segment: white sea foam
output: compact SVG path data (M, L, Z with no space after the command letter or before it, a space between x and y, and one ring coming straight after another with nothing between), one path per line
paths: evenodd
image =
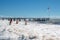
M60 40L60 25L54 25L54 24L53 25L52 24L41 24L41 23L37 23L37 22L26 22L29 23L27 25L24 24L25 23L24 21L21 21L17 24L15 23L15 21L13 21L13 23L11 25L9 25L9 21L8 20L0 20L0 38L4 39L3 38L5 39L5 38L15 38L13 40L18 40L19 37L22 37L22 36L25 37L22 39L30 40L29 37L31 37L31 39L33 39L33 40L52 40L53 39L53 40ZM11 40L12 40L12 39Z

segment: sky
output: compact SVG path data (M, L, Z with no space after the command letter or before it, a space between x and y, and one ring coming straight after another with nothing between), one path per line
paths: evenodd
M20 17L40 17L38 18L43 17L60 17L60 0L0 0L0 16L7 16ZM49 11L48 9L49 7Z

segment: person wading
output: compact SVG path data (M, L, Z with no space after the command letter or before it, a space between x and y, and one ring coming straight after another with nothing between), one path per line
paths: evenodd
M27 20L25 20L25 25L27 25Z
M18 20L16 20L16 24L18 24Z
M11 25L12 21L12 19L10 19L9 25Z

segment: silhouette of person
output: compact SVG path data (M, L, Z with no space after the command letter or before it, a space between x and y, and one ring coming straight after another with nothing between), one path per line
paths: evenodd
M12 19L10 19L9 25L11 25L12 21Z
M18 24L18 20L16 20L16 24Z

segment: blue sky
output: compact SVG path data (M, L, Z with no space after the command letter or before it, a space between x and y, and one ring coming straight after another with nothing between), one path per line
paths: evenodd
M22 17L50 17L48 16L53 17L56 16L54 17L60 16L60 0L0 0L0 16L10 16L19 17L17 16ZM50 10L48 12L48 8L49 6Z

